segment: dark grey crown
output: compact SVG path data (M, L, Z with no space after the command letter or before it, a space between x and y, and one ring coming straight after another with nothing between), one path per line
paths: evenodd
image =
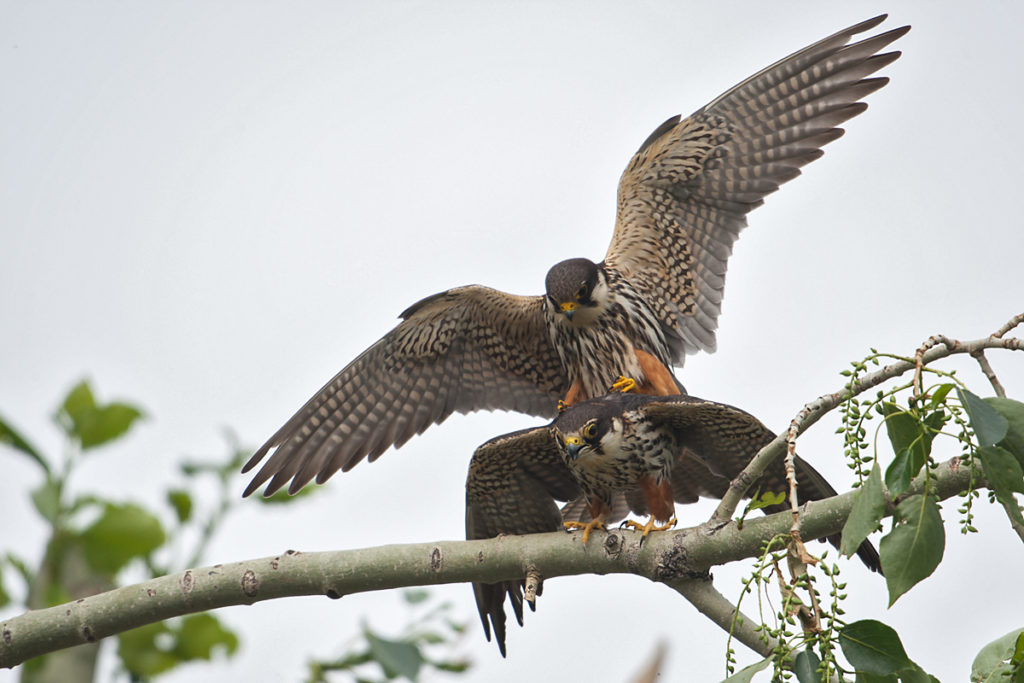
M572 301L589 302L590 296L597 281L600 266L585 258L573 258L558 263L551 268L546 276L545 285L548 297L556 304ZM585 288L585 296L581 299L576 299L581 290Z

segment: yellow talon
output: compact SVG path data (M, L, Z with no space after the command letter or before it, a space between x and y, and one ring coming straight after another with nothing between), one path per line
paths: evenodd
M593 529L598 528L602 530L606 528L605 523L599 519L592 519L591 521L586 523L574 521L566 521L562 523L566 530L570 530L583 529L583 534L582 541L584 545L587 545L590 533Z
M556 405L557 412L560 414L566 411L570 407L563 400L559 400Z
M635 529L642 532L642 539L646 537L651 531L659 531L671 529L676 525L677 519L674 517L662 526L655 523L655 519L652 515L644 525L637 522L630 520L623 522L623 526Z
M620 375L613 385L611 387L610 391L618 391L624 393L636 390L637 384L634 379L625 377Z

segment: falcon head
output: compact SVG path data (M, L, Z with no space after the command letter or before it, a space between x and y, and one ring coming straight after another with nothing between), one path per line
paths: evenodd
M606 276L602 267L585 258L576 258L560 262L550 269L545 280L547 302L552 312L563 316L568 321L578 324L587 324L599 315L608 299L608 286Z
M567 463L574 463L582 457L590 455L602 456L607 455L614 456L620 452L624 433L624 425L620 411L605 403L597 403L585 402L560 415L553 424L553 431Z

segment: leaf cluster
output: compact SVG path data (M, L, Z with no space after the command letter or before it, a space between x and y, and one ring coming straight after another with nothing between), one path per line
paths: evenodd
M858 493L842 533L840 552L851 557L866 538L882 528L883 519L891 515L890 526L879 542L879 553L891 605L918 583L930 576L942 562L945 546L945 530L939 498L932 483L933 444L940 436L959 442L962 466L972 468L971 488L963 494L966 501L960 509L963 532L974 531L971 504L978 496L977 486L988 486L991 501L1002 506L1013 529L1024 539L1024 521L1016 494L1024 492L1024 403L1000 396L980 399L952 374L921 366L914 381L880 392L871 400L860 399L853 390L859 376L885 356L912 363L913 360L873 353L846 372L848 394L839 408L845 455L858 478ZM794 677L801 683L834 680L846 673L865 683L905 681L915 683L935 680L908 657L896 630L874 619L844 624L841 605L845 584L837 582L838 566L820 562L816 567L832 580L831 605L817 612L818 622L803 623L803 633L794 632L792 591L803 590L815 604L819 599L811 572L796 575L787 583L781 579L777 564L786 556L777 550L787 539L780 539L780 544L768 546L752 577L744 581L744 595L757 585L759 605L773 565L785 598L774 627L763 627L767 644L769 635L779 644L773 655L736 672L731 649L727 653L728 681L747 681L771 666L777 679ZM972 671L972 681L1024 682L1024 630L1017 630L988 645L979 653ZM877 444L882 424L894 456L884 468L880 465ZM946 379L922 392L918 376L931 372ZM874 416L882 419L872 439L868 423ZM849 669L835 659L836 646L841 650Z

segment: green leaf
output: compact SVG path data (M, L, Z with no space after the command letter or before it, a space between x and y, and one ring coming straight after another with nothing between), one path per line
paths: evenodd
M1024 492L1024 472L1014 456L1009 451L997 446L985 446L977 449L976 453L980 457L986 478L998 494L1000 490L1007 491Z
M939 683L936 679L925 672L925 671L916 665L900 670L899 677L901 683L930 683L933 681Z
M998 445L1011 452L1024 468L1024 403L1011 399L999 397L992 397L983 399L1008 421L1008 431Z
M167 492L167 499L170 505L174 508L178 521L182 523L189 521L192 511L192 499L189 493L183 490L171 490Z
M794 663L793 670L799 683L819 683L823 679L817 670L820 664L820 660L812 649L808 646L796 655Z
M934 409L944 402L949 392L956 386L952 383L945 383L940 385L931 393L930 397L929 408Z
M948 418L943 411L933 411L922 421L917 414L903 410L894 402L886 402L881 406L890 440L896 457L886 472L886 484L894 495L902 494L927 461L935 433L939 431Z
M104 405L97 404L88 382L82 381L71 390L65 399L57 416L57 420L69 437L78 441L85 450L104 444L125 434L136 420L143 416L141 411L134 406L124 403L116 402Z
M919 421L915 415L904 410L892 400L881 404L887 430L894 452L899 452L908 448L920 436Z
M4 565L0 564L0 608L4 607L11 602L11 597L5 588L3 580L3 566Z
M899 677L897 674L883 675L876 675L863 672L857 672L855 678L855 683L899 683Z
M239 642L237 635L222 625L216 617L207 613L189 615L183 619L181 626L176 635L176 642L172 651L181 661L187 661L199 659L210 660L214 648L223 648L226 655L231 655L237 650Z
M1024 492L1024 474L1019 463L1010 452L1000 447L993 447L985 446L977 449L976 453L981 460L983 469L987 480L999 501L1004 504L1004 508L1011 520L1024 526L1024 517L1021 513L1014 492Z
M166 634L170 634L170 629L163 621L127 631L118 635L118 654L126 669L136 677L146 679L174 668L179 662L178 658L161 646L161 637L166 640Z
M446 660L442 661L433 662L432 666L440 671L455 673L462 673L468 670L471 666L471 662L460 660Z
M43 518L52 523L55 522L60 512L60 490L56 482L52 478L48 477L39 487L32 490L30 496L34 506Z
M929 454L931 443L935 436L942 428L950 417L942 410L935 410L927 415L924 420L924 424L927 429L925 430L927 435Z
M90 507L102 507L106 505L108 501L98 496L90 494L85 494L75 498L66 509L67 514L73 514Z
M1010 632L986 645L979 651L972 664L970 675L970 680L975 682L996 683L1009 683L1013 680L1008 677L1013 673L1015 655L1019 654L1024 658L1024 627Z
M205 613L186 616L178 625L169 625L165 621L148 625L120 634L118 652L126 669L139 679L147 679L169 670L184 662L196 660L210 660L214 648L223 648L228 656L237 650L238 638L234 633L224 627L215 616Z
M972 428L978 438L980 446L993 446L999 443L1006 436L1009 426L1008 421L991 405L968 390L958 389L959 399L968 413Z
M50 474L50 468L44 457L5 420L0 417L0 444L5 444L25 454L39 464L48 475Z
M897 506L894 516L896 527L881 539L879 550L881 562L889 593L889 606L893 604L897 598L932 573L941 561L944 550L944 529L938 506L932 497L921 495L914 495L904 500Z
M889 676L914 665L906 653L898 635L892 628L876 620L861 620L847 625L840 631L839 641L844 654L856 671L877 676Z
M83 379L70 390L63 402L58 414L58 418L66 418L71 421L65 427L73 429L75 423L97 407L89 382ZM75 436L74 432L69 431L68 436Z
M81 534L86 560L94 570L113 575L134 558L146 556L165 542L165 535L158 519L146 510L134 504L107 504L101 517Z
M423 589L407 589L402 592L402 597L407 604L414 605L422 603L430 597L430 592Z
M886 501L881 482L880 466L875 462L868 478L857 494L849 516L843 528L840 547L840 552L850 557L855 553L866 538L876 530L886 511Z
M885 478L886 486L894 496L898 496L907 490L913 477L911 460L912 456L910 449L906 449L898 452L893 460L889 465L886 470Z
M432 631L422 631L412 636L414 641L419 644L441 644L445 642L445 638L439 633Z
M384 670L385 674L392 678L403 676L414 682L424 661L418 647L405 641L397 641L381 638L367 629L365 633L373 659L379 663Z
M755 674L765 669L771 664L772 658L767 656L767 658L743 668L725 680L723 683L747 683L752 680Z
M26 586L31 586L36 577L35 569L31 569L25 561L12 553L8 552L6 556L6 560L12 568L16 570Z
M83 450L95 447L116 439L125 434L136 420L142 417L142 412L133 406L122 403L111 403L96 410L88 420L79 425L79 434Z
M748 504L747 509L752 511L783 503L787 497L784 491L775 493L767 491L758 496Z

